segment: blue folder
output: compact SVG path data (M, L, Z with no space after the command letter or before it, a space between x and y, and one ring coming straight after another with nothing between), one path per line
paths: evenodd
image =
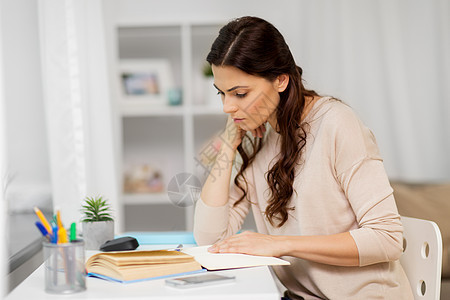
M122 283L132 283L144 281L154 280L168 278L185 276L194 274L206 272L208 270L204 269L200 269L202 270L199 270L187 272L172 274L162 276L152 277L126 281L117 279L112 277L95 273L90 273L92 272L85 274L89 277L93 277L109 281L117 282Z
M190 244L197 245L192 232L178 231L172 232L174 231L166 232L143 232L127 232L122 235L116 237L129 236L136 238L140 246L141 245L148 245L169 244Z

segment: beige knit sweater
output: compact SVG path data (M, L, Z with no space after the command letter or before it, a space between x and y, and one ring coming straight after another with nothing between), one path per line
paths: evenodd
M294 183L295 192L291 200L291 205L296 209L290 212L288 221L280 228L272 227L264 215L270 191L264 175L273 165L280 150L279 142L280 136L273 130L269 130L265 144L253 162L246 170L245 175L249 183L248 200L242 201L236 208L232 205L242 193L233 184L231 187L229 204L221 207L210 207L200 199L196 205L194 234L198 244L210 244L238 232L251 206L259 233L274 235L326 235L344 232L350 232L356 243L359 253L360 267L344 267L321 264L293 257L282 257L291 262L291 266L278 266L273 268L278 277L290 292L292 297L301 296L307 299L413 299L408 280L398 260L402 250L402 227L391 188L373 134L362 123L350 108L342 102L326 97L318 100L305 120L310 125L307 140Z

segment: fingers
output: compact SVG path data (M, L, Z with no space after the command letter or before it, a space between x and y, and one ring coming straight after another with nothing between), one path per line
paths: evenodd
M228 115L228 120L225 128L221 135L223 139L229 143L227 144L232 145L232 146L234 150L239 146L242 140L242 137L245 133L245 131L236 124L234 122L230 115L229 117Z
M238 243L234 242L227 241L223 241L216 244L215 244L209 248L208 249L209 252L216 253L242 253L242 250Z
M259 126L259 127L252 131L253 136L256 137L262 138L264 133L265 131L266 133L266 130L265 123Z
M223 133L224 137L230 142L230 144L235 146L235 149L241 143L243 135L244 136L246 132L246 131L239 126L240 125L234 123L233 119L229 116L226 127ZM251 133L254 137L263 138L264 134L266 131L266 123L264 123L255 129L250 131Z
M208 251L214 253L238 253L254 255L269 256L279 257L283 255L283 250L280 246L279 242L277 242L281 239L274 236L248 231L239 234L233 235L223 240L218 242L209 248Z
M230 243L229 238L216 243L207 249L209 250L207 251L214 253L219 253L236 252L236 251L232 245L231 241Z
M214 253L218 253L218 246L217 248L216 244L215 244L211 246L206 250L209 252Z
M252 234L253 233L249 231L245 231L241 233L231 236L224 240L220 241L208 248L208 251L214 253L247 253L246 249L246 245L248 241L246 237L247 236Z

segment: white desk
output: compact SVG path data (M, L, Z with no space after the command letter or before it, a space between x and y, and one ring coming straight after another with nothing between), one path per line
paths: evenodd
M257 300L280 300L281 297L271 273L268 267L260 267L219 271L215 271L215 273L236 276L236 282L188 289L178 289L166 286L163 279L146 281L128 284L122 284L89 277L86 280L87 290L83 292L65 295L57 295L49 294L44 291L44 269L42 265L37 269L15 289L6 297L6 300L41 299L151 299L174 300L186 299L190 300L199 299L210 299L225 300L234 299ZM169 248L177 245L160 245L149 247L141 247L138 249L154 249ZM86 254L87 258L94 253L89 251Z

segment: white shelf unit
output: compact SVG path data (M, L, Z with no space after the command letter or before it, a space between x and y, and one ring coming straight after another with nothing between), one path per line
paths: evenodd
M163 193L156 193L128 194L124 194L124 200L127 205L139 205L160 204L170 204L170 201L168 197L167 193L161 192Z
M211 23L185 23L122 23L114 25L112 36L116 46L117 61L113 62L115 69L115 89L122 83L119 74L120 61L134 59L167 59L170 63L174 86L182 89L182 105L177 106L145 104L139 105L128 105L121 97L121 93L116 91L115 104L118 122L119 158L119 177L129 165L149 164L161 171L165 188L173 177L180 173L190 173L196 175L202 183L206 177L205 170L195 159L204 145L225 126L226 116L222 111L220 96L213 96L206 86L202 71L207 53L223 22ZM194 207L180 208L171 203L166 190L160 193L134 194L122 194L125 216L125 230L154 230L154 228L172 230L177 229L192 230ZM153 224L151 220L132 220L134 224L139 223L141 227L131 226L126 211L129 206L136 212L136 206L152 210L151 205L156 209L165 206L167 224ZM179 216L180 209L184 210L184 228L172 228L170 210Z

